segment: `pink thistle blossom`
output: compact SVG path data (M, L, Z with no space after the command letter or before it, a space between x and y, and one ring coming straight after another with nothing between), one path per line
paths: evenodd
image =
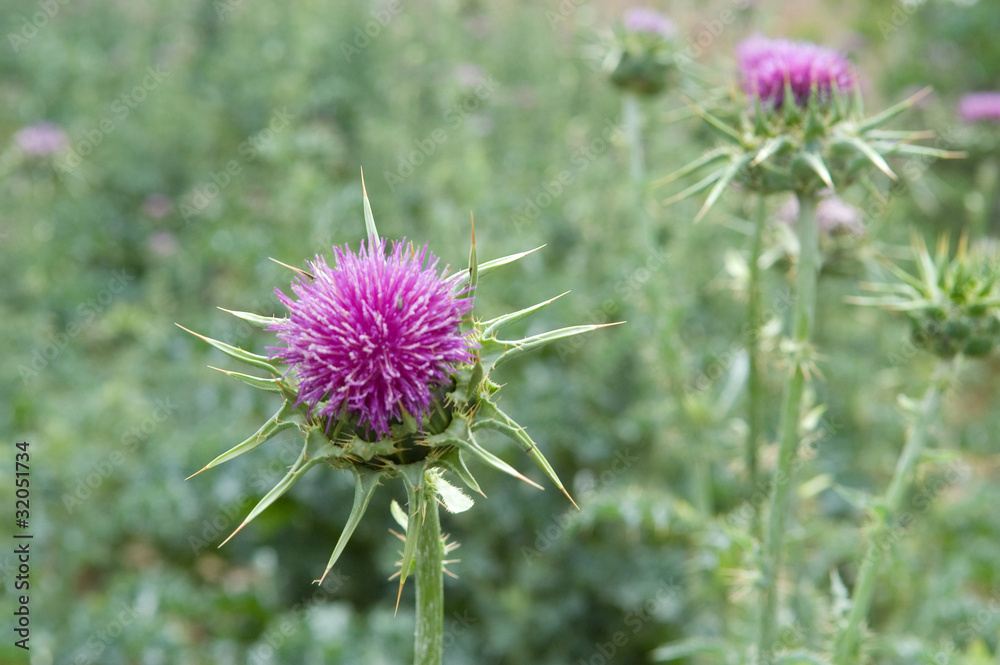
M336 267L331 269L321 255L309 264L314 280L301 278L291 285L297 301L276 290L278 297L289 308L289 318L270 327L287 346L271 348L271 356L293 366L299 381L299 403L307 403L312 411L323 402L318 415L337 418L343 409L379 436L389 435L390 420L401 418L403 409L422 422L434 397L435 388L446 382L453 373L453 364L473 361L469 340L459 329L460 320L472 311L472 299L453 294L443 272L437 273L438 259L425 247L419 252L404 242L394 242L387 257L385 241L363 243L356 255L347 246L334 248Z
M783 103L786 83L790 86L796 105L803 107L808 104L814 85L820 102L827 102L835 91L844 94L851 92L857 83L853 69L849 61L839 53L809 42L784 39L769 39L755 34L736 47L743 90L750 96L757 96L765 107L778 108Z

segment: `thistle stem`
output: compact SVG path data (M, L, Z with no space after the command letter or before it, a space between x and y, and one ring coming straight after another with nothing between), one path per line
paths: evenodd
M841 665L858 662L857 653L862 625L868 613L882 556L885 552L883 546L892 527L892 519L899 510L927 437L930 426L939 412L942 393L946 390L957 370L958 360L940 360L930 384L910 425L905 445L898 461L882 504L884 510L871 531L865 554L860 566L846 626L837 638L834 653L834 663Z
M416 594L416 617L414 665L442 665L444 619L443 564L443 550L437 501L434 492L429 489L430 483L425 479L421 510L417 517L417 524L412 524L410 528L418 528L415 562Z
M628 154L630 178L634 192L637 215L637 223L640 227L638 236L642 247L651 247L652 240L649 217L643 205L643 200L646 177L644 152L642 137L642 118L639 98L634 92L624 91L622 99L622 123L625 136Z
M778 601L778 579L780 571L785 532L785 518L799 440L799 430L802 398L807 377L809 359L808 350L815 314L818 271L818 233L815 219L816 195L808 192L798 192L799 212L796 226L799 243L798 271L792 324L793 332L792 340L793 344L791 368L786 382L779 423L779 450L762 555L760 609L758 632L758 654L761 662L766 663L771 660L777 619Z
M763 230L765 223L765 194L759 194L754 217L754 234L751 246L748 281L748 333L747 348L749 360L748 389L748 422L746 462L751 492L757 487L757 448L760 438L761 403L763 395L763 388L761 384L760 331L761 290L759 262L763 244ZM759 525L759 514L754 510L754 532L757 533Z

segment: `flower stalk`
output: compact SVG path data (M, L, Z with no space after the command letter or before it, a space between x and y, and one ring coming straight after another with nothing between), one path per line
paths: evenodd
M747 347L749 361L748 382L748 422L746 462L750 488L757 488L757 448L760 438L763 389L761 381L760 333L761 298L760 258L763 248L763 230L766 222L765 213L765 194L759 194L753 220L754 230L749 261L748 284L748 307L749 337ZM755 533L759 516L755 513Z
M425 472L424 489L420 493L422 501L418 514L415 565L416 597L416 615L414 665L440 665L442 661L444 625L443 556L444 552L437 499L430 487L432 480Z
M891 527L893 518L899 510L928 436L930 427L938 415L942 396L952 381L957 371L960 355L954 358L939 360L930 384L923 398L913 414L906 441L883 500L873 513L876 518L859 571L853 594L851 607L846 624L836 641L834 652L834 664L841 665L858 662L858 649L860 642L862 627L870 607L879 568L884 553L882 546Z
M770 653L775 639L778 604L778 580L782 559L788 499L798 448L802 398L806 382L810 375L812 363L810 341L815 315L818 268L818 233L815 220L817 197L813 192L798 192L799 214L796 225L800 248L793 320L793 334L791 342L791 365L785 387L779 423L779 453L771 498L763 552L759 623L757 644L760 656Z

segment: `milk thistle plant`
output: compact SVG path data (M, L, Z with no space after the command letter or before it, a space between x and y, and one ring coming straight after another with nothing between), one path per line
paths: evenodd
M603 327L599 325L574 326L517 339L498 337L510 326L554 302L554 298L519 311L483 321L474 312L474 296L479 277L526 256L526 252L479 264L473 235L468 269L448 275L427 247L419 248L403 241L387 244L377 233L367 194L363 193L367 239L356 253L348 247L334 247L334 267L319 255L305 270L294 268L293 297L276 290L290 314L284 318L234 311L235 316L275 333L280 343L263 356L193 333L227 355L267 374L263 376L220 370L256 388L277 394L283 402L273 416L253 435L208 463L199 473L247 453L283 431L297 429L304 441L299 457L282 480L262 498L224 544L284 494L315 465L350 471L356 480L353 506L318 584L334 566L364 514L374 491L382 482L399 478L408 494L408 513L393 505L393 516L405 532L399 572L399 592L411 573L416 579L415 664L440 665L443 642L443 556L457 545L442 538L437 504L458 513L472 506L472 500L444 477L449 472L474 492L482 493L466 462L472 458L533 485L538 486L478 442L481 430L497 430L516 442L568 498L562 482L527 432L498 406L500 386L490 378L494 368L552 342Z
M874 167L891 179L897 179L885 158L894 154L951 156L946 152L912 143L929 135L925 132L885 130L881 128L926 94L926 90L873 116L865 115L855 70L842 54L809 42L765 38L756 34L738 45L739 82L743 93L727 112L713 113L693 103L694 110L727 141L655 184L666 184L707 167L715 167L707 176L665 201L665 205L707 191L706 199L694 221L702 219L732 182L757 195L749 279L750 298L748 313L752 327L757 325L760 309L759 263L766 210L765 196L781 192L793 192L798 202L796 233L799 248L791 336L783 345L789 364L779 416L779 450L762 549L759 622L756 643L760 660L771 659L777 627L778 587L792 466L797 454L805 385L815 372L815 352L811 344L815 313L819 257L816 209L821 190L837 191L862 178ZM756 484L756 447L761 436L760 413L762 393L757 332L752 330L747 344L750 358L747 463L752 483Z
M850 299L856 304L874 306L906 313L912 322L914 342L937 356L938 362L924 396L919 402L901 395L900 402L908 422L906 441L894 470L886 493L871 504L867 549L860 564L852 595L849 613L837 636L834 648L834 663L841 665L860 662L859 650L863 630L888 536L896 526L900 508L933 425L939 414L942 396L954 380L963 357L982 357L991 353L1000 341L1000 253L996 244L983 242L969 249L963 236L954 257L950 258L947 238L942 238L933 257L921 239L914 239L913 249L918 271L912 274L889 262L885 265L898 281L863 285L877 295Z

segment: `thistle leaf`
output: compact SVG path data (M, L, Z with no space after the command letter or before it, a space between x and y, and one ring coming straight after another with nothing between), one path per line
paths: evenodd
M881 154L865 141L855 137L847 137L838 142L852 147L863 155L881 171L893 180L897 180L898 178L885 161Z
M434 480L434 488L438 495L441 504L450 512L454 514L464 512L474 505L473 499L443 478L439 477Z
M715 203L744 166L751 161L750 155L745 155L730 163L730 164L716 183L700 210L693 220L696 223L703 218Z
M279 317L269 317L247 312L229 310L218 306L218 309L231 314L239 318L247 321L259 327L264 328L284 322L286 319Z
M277 483L258 503L235 531L219 545L220 548L230 540L254 519L292 487L311 467L320 462L322 458L311 458L307 455L308 445L307 440L299 457L282 480Z
M728 148L718 147L706 153L678 170L671 173L651 183L651 187L657 187L667 184L685 176L715 161L726 158L730 152Z
M579 508L566 489L555 471L527 433L525 429L518 424L494 405L495 410L500 419L492 418L480 421L474 424L473 429L487 428L501 432L519 444L522 448L551 481L561 490L575 507Z
M912 106L932 91L932 87L926 87L910 97L859 123L858 128L859 135L884 124Z
M457 475L469 488L485 497L485 495L467 467L463 458L461 449L453 447L448 447L446 452L437 458L437 463L441 466Z
M182 329L210 344L224 353L235 359L250 365L270 372L277 377L280 376L280 372L269 362L265 356L254 354L244 350L194 332L178 324L174 324Z
M283 431L297 426L295 421L283 420L293 412L291 406L286 400L276 413L259 428L257 432L244 441L214 459L200 470L188 477L188 479L208 469L212 468L252 450Z
M367 193L362 168L361 173L363 196L364 213L367 236L375 243L379 243L379 236L376 228L370 203Z
M209 365L209 368L214 369L223 373L230 377L238 379L255 388L270 392L282 393L283 392L280 378L276 378L268 379L223 369Z
M506 361L516 358L532 350L543 347L555 341L602 328L617 325L625 322L617 322L606 324L594 324L573 326L542 333L520 340L513 341L497 340L497 343L502 344L508 347L489 367L488 372Z
M379 484L381 472L364 467L360 467L352 464L350 468L355 476L355 495L350 515L338 539L330 559L322 576L316 583L321 584L342 553L365 512L375 489Z
M825 185L832 190L835 189L831 176L822 158L818 153L809 151L802 152L802 157L810 168L818 175Z
M419 529L416 520L424 518L420 514L420 509L423 504L423 493L427 491L425 480L425 465L410 464L397 467L407 491L409 509L405 542L401 561L399 589L396 607L398 611L399 598L406 580L414 563Z
M483 328L482 337L487 339L494 336L498 332L540 310L547 306L568 293L567 291L550 299L516 312L510 313L482 323Z

